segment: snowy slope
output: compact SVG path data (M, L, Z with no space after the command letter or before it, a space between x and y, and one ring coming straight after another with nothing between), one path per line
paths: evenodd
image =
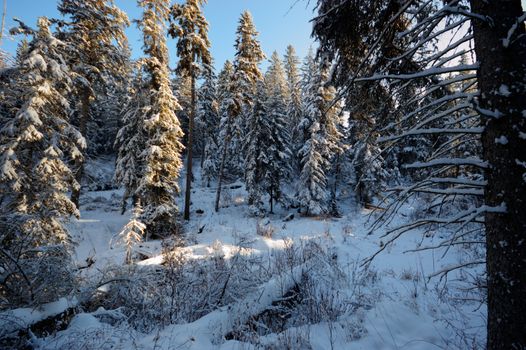
M293 245L306 248L311 241L321 248L307 259L285 271L268 275L268 280L240 294L239 299L219 308L192 322L161 327L149 334L140 333L123 322L107 322L110 311L104 310L76 315L67 329L47 338L34 340L34 345L43 349L80 347L84 348L141 349L240 349L263 348L360 349L423 349L460 348L472 339L457 331L463 330L478 340L484 338L485 308L465 300L454 305L448 297L456 292L442 288L441 280L426 278L446 266L458 263L462 254L460 249L452 249L443 258L440 251L404 252L422 244L422 234L407 234L377 257L369 266L362 266L363 260L379 250L381 231L367 236L367 228L371 218L369 211L356 209L349 200L341 206L342 218L300 218L296 212L279 209L267 219L249 218L244 188L235 184L228 187L223 209L218 214L213 211L215 188L199 187L198 180L193 192L192 219L186 226L186 247L179 249L187 261L204 261L220 254L227 262L240 252L242 243L244 255L263 257L258 261L270 262ZM89 192L83 199L82 218L71 223L70 227L78 244L75 257L79 266L86 266L82 273L86 279L103 279L101 270L113 265L124 265L124 248L116 243L116 236L128 220L131 214L120 215L120 191ZM310 275L317 292L322 294L334 310L334 315L321 316L319 323L307 324L300 322L302 308L289 319L282 333L264 332L250 337L224 337L269 308L306 273ZM137 249L147 259L139 262L139 266L154 267L162 263L161 242L154 241L141 244ZM256 235L258 225L272 234L270 238ZM295 213L294 219L285 223L284 217ZM411 208L405 208L405 214L410 215ZM405 219L402 215L394 225ZM95 262L88 266L89 257Z

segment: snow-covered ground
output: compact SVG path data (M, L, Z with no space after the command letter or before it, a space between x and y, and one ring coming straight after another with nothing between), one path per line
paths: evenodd
M331 349L427 349L464 348L470 340L469 333L479 340L484 338L485 308L468 301L452 302L453 289L444 288L440 280L426 278L446 266L458 263L463 251L452 248L444 258L441 251L432 250L415 253L405 253L423 243L422 233L406 234L374 259L370 265L364 267L362 262L380 248L382 231L367 235L371 218L369 210L357 209L349 198L340 203L342 218L301 218L295 210L279 209L267 218L260 219L249 217L245 189L237 184L227 185L223 207L218 214L213 211L215 188L200 187L197 173L196 187L192 195L192 219L185 225L186 245L178 250L186 262L199 262L219 256L230 264L239 253L249 257L260 257L256 264L272 264L297 246L297 252L310 250L308 256L282 268L269 267L265 273L258 272L259 284L240 292L226 305L221 305L198 319L187 322L157 327L151 332L140 332L129 326L121 310L87 310L74 316L67 329L45 338L33 338L33 345L45 349L95 348L108 349L248 349L256 348ZM103 280L108 267L124 265L125 249L118 241L118 234L130 217L129 211L120 215L120 191L101 191L86 193L82 201L82 217L69 225L77 244L75 259L86 281ZM310 309L292 305L289 317L279 331L252 331L250 336L231 336L244 326L262 322L260 316L272 307L307 274L317 297L312 304L302 300ZM136 250L144 258L137 265L154 268L163 262L161 241L143 242ZM13 315L32 319L48 312L45 305L41 310L16 310ZM405 208L393 225L401 223L411 214L411 208ZM298 320L307 312L320 315L306 318L319 320L315 323ZM295 214L291 221L283 221L290 214ZM267 237L256 234L258 227ZM99 290L104 294L104 282ZM248 266L247 276L253 272Z

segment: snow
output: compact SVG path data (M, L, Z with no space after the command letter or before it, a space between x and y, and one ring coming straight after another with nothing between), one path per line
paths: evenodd
M78 304L77 298L70 299L62 298L58 300L58 301L46 304L37 309L27 308L20 308L18 309L5 311L0 314L0 336L4 336L6 335L28 327L38 322L57 315Z
M217 256L230 260L240 251L247 256L262 256L269 260L292 245L310 241L317 242L336 257L338 265L348 278L338 282L342 287L338 292L343 300L355 300L346 306L342 304L341 308L352 308L353 312L345 312L333 321L291 326L282 333L262 334L255 343L239 340L227 340L223 337L237 325L247 322L251 317L267 309L300 279L303 272L322 267L317 257L271 278L234 303L219 308L192 322L166 326L146 335L126 327L122 321L110 323L103 321L108 313L120 314L119 310L99 310L77 314L66 329L46 338L37 339L42 348L73 348L77 342L84 341L94 348L103 347L146 349L212 349L261 349L264 345L274 349L288 340L302 338L314 349L410 349L449 348L456 338L455 329L448 327L448 322L460 328L469 329L482 340L485 334L485 308L476 303L468 302L454 306L444 302L439 292L438 282L426 278L460 264L460 249L450 248L449 254L445 248L408 254L404 252L422 245L422 235L404 235L377 257L365 271L359 264L379 249L382 231L367 235L371 220L370 211L356 208L350 199L343 202L339 210L344 214L341 218L301 217L294 211L276 208L276 213L263 220L250 217L245 198L247 194L243 187L225 186L228 198L219 214L214 211L215 188L199 187L200 181L196 181L192 197L192 219L185 227L187 245L181 250L188 261L199 261ZM93 257L94 264L82 270L82 277L97 278L106 267L123 265L125 258L125 247L115 244L118 234L129 221L130 213L120 215L120 190L91 192L85 194L82 201L82 218L71 222L69 227L77 243L75 258L78 266L85 266L88 258ZM163 264L160 241L146 241L135 248L149 258L138 263L142 268L153 267ZM31 310L14 311L27 320L42 319L44 310L33 315ZM270 238L256 235L256 225L271 227L274 232ZM361 274L367 275L368 283L358 286L360 298L356 300L357 276ZM70 305L62 299L54 310L61 310ZM335 281L327 274L327 282L319 282L322 288ZM402 214L391 226L402 224L406 220ZM293 213L295 218L285 223L284 218ZM401 212L409 215L412 209L408 207ZM201 176L199 167L195 174L197 180ZM478 210L502 210L498 208L483 208ZM105 287L98 289L102 292L109 290ZM201 209L203 213L197 214L196 209ZM432 236L427 243L433 244ZM360 304L353 309L352 303ZM460 311L464 318L458 317Z
M502 84L499 88L499 94L503 96L508 97L512 94L511 93L508 86L504 84Z
M495 143L497 144L506 145L508 144L508 140L507 137L503 136L500 137L495 139Z

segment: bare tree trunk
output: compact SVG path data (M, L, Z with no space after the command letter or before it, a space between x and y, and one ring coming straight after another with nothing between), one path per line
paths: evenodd
M485 200L487 206L497 207L505 203L506 211L502 213L486 213L485 219L487 246L488 302L488 349L526 349L526 183L525 179L526 149L526 50L526 39L523 19L519 20L523 13L520 0L471 0L472 10L477 16L482 16L488 20L474 20L474 35L476 56L479 64L478 81L480 92L480 110L486 121L486 127L482 137L484 159L488 164Z
M201 151L200 168L202 169L204 165L205 154L206 144L203 144L202 148L201 146ZM204 136L203 134L202 136Z
M191 112L189 116L188 144L187 147L187 161L186 184L185 199L184 218L186 220L190 220L191 189L191 185L193 177L192 170L193 172L193 140L194 124L196 105L196 100L195 77L192 69L191 76Z
M80 98L81 98L81 105L79 125L79 131L83 137L87 137L87 127L89 119L90 103L90 99L91 95L88 88L83 88ZM70 199L79 210L79 203L81 191L81 187L82 181L84 174L84 168L85 162L84 158L83 158L75 162L75 179L79 185L78 189L72 189L71 197Z
M271 184L270 191L270 214L273 214L273 198L274 194L273 187Z
M227 127L224 144L222 156L220 166L218 178L218 185L216 194L215 207L215 212L219 212L219 206L221 194L223 179L224 181L224 170L225 166L231 139L232 127L232 121L233 117L229 114L227 122Z

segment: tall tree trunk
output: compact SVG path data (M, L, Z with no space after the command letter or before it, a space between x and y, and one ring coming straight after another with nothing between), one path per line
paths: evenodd
M204 165L205 153L206 147L206 143L204 143L201 148L201 152L200 167L202 169ZM200 135L203 137L204 137L204 135ZM210 142L209 139L208 142Z
M222 184L224 179L224 170L225 166L231 139L233 116L229 114L227 124L227 128L224 143L222 155L219 172L218 179L218 185L216 194L215 207L215 212L219 212L219 206L222 188Z
M188 143L187 148L187 161L186 184L185 198L184 219L188 221L190 218L191 191L191 185L193 177L192 170L193 172L193 141L194 123L196 107L196 98L195 79L195 75L192 69L191 76L191 111L189 117Z
M90 103L90 98L91 96L89 88L86 87L82 89L80 99L81 97L81 105L79 125L79 131L81 135L87 138L87 127L89 119ZM79 210L79 203L81 191L81 187L82 181L84 174L84 169L85 161L86 160L82 159L75 162L75 179L79 185L78 189L72 189L71 200Z
M270 191L270 214L273 214L273 198L274 194L273 187L271 184Z
M526 349L526 163L526 60L526 40L524 24L517 19L523 14L520 0L471 0L472 11L488 19L487 21L474 20L474 35L476 56L480 66L478 73L478 81L480 92L480 110L486 120L486 127L482 137L484 159L488 162L487 178L488 182L485 193L486 206L495 207L505 204L506 210L502 213L486 213L485 219L487 246L488 302L488 349Z

